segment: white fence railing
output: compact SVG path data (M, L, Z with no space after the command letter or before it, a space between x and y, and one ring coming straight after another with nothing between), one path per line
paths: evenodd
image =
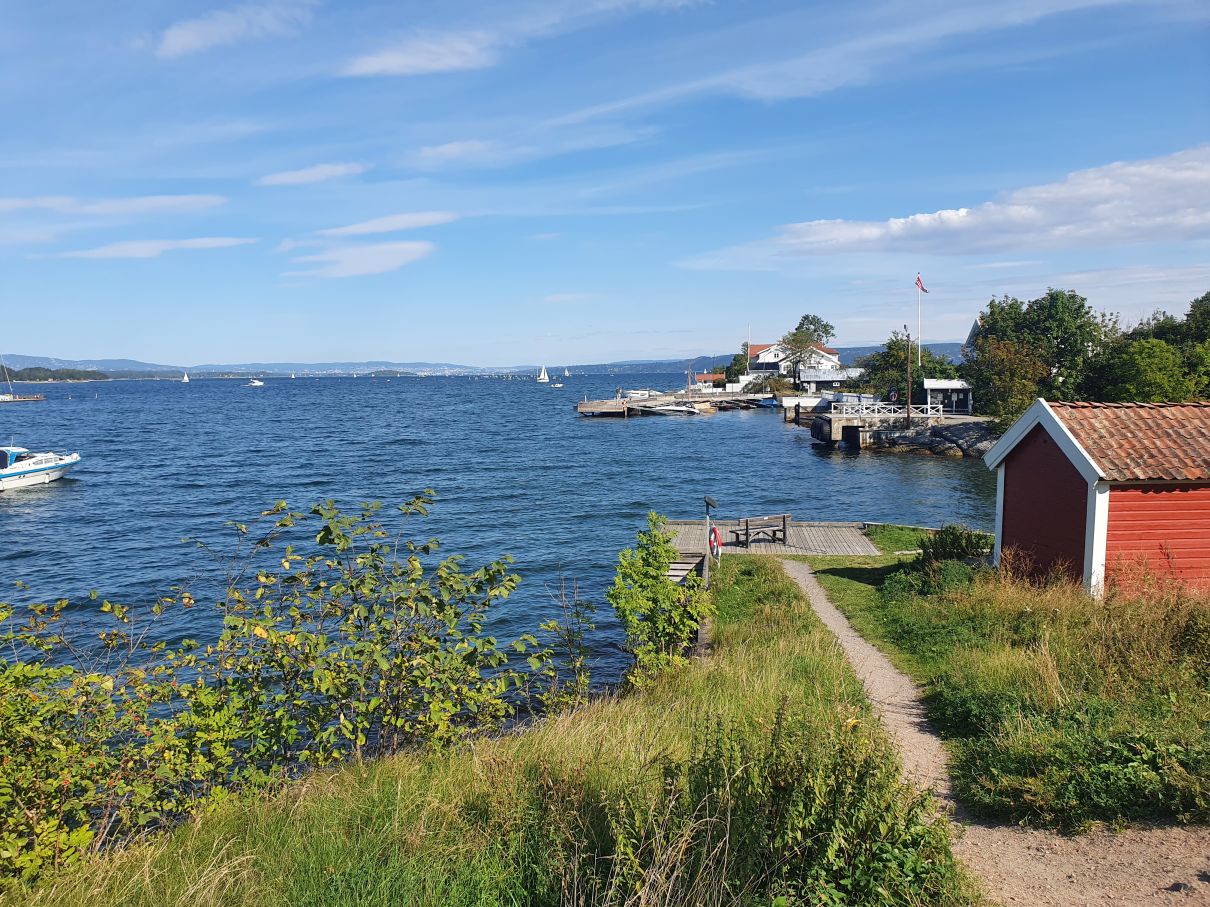
M840 416L866 416L887 418L892 417L905 417L908 411L906 406L884 402L870 402L852 403L833 403L831 409L832 414ZM926 416L939 416L943 414L943 404L924 404L922 405L913 405L911 411L913 415Z

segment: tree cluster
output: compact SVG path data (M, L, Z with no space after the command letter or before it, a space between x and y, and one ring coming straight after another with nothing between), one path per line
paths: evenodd
M926 401L922 383L925 378L957 378L957 368L947 357L937 354L925 347L920 350L920 366L916 364L917 353L915 341L909 342L907 334L894 331L882 349L858 360L857 364L864 372L858 385L858 389L889 399L893 398L904 402L908 401L907 384L909 357L911 361L912 392L911 397L913 404Z
M1026 302L1007 296L989 301L968 343L960 373L971 385L978 410L1005 426L1015 420L1035 398L1113 402L1178 402L1210 394L1210 292L1193 301L1184 319L1159 311L1133 328L1123 332L1116 315L1098 313L1076 291L1050 289L1042 297Z

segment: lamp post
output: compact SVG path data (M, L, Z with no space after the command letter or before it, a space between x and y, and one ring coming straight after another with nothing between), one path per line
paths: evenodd
M710 583L711 549L710 543L711 539L711 520L710 515L711 509L718 509L717 501L712 496L704 495L705 512L706 548L703 569L703 579L705 588L709 588Z

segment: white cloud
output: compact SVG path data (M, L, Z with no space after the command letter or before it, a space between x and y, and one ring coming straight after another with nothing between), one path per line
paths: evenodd
M697 267L769 267L781 259L848 253L1002 254L1018 251L1189 241L1210 237L1210 149L1208 145L1145 161L1116 163L1071 173L1061 181L1010 191L998 199L967 208L947 209L878 221L816 220L785 225L776 237L710 255L686 264Z
M417 162L423 165L442 165L453 162L480 161L487 159L498 146L496 142L483 140L459 140L431 146L422 147L416 154Z
M549 157L620 146L638 142L655 134L657 130L651 127L634 128L610 125L585 129L580 127L574 131L541 128L525 130L501 140L469 139L422 147L406 161L412 165L423 170L435 170L455 166L488 168L508 166Z
M83 200L68 196L44 196L20 198L0 198L0 212L33 211L48 211L61 214L107 216L123 216L196 212L224 204L226 200L223 196L195 194L191 195L164 195L88 200Z
M285 171L266 175L255 181L257 185L268 186L313 184L345 176L359 175L369 168L361 163L325 163L290 171Z
M229 237L203 237L177 240L135 240L118 242L90 249L64 252L56 256L63 258L96 259L144 259L155 258L166 252L181 250L193 250L225 248L256 243L256 239Z
M453 212L432 211L404 213L377 218L341 227L327 229L318 231L319 235L332 236L351 236L376 234L394 232L450 223L458 219L459 215Z
M162 35L156 49L157 57L171 59L247 40L293 35L309 23L314 0L295 0L287 2L242 5L228 10L217 10L196 18L177 22L167 28Z
M393 46L354 59L345 67L343 74L349 76L417 75L480 69L489 67L497 63L500 39L498 35L485 31L466 31L462 32L416 34Z
M393 271L429 256L436 248L433 243L422 241L402 241L398 242L336 248L310 255L296 257L292 261L303 264L315 264L315 267L289 272L284 276L305 277L338 278L378 274Z

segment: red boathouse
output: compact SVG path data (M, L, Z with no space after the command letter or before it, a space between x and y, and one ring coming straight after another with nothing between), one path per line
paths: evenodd
M1096 595L1116 571L1141 565L1151 572L1210 587L1210 402L1171 404L1057 403L1038 399L984 457L988 467L997 471L996 561L1010 547L1022 554L1030 570L1039 576L1056 569L1065 570Z

